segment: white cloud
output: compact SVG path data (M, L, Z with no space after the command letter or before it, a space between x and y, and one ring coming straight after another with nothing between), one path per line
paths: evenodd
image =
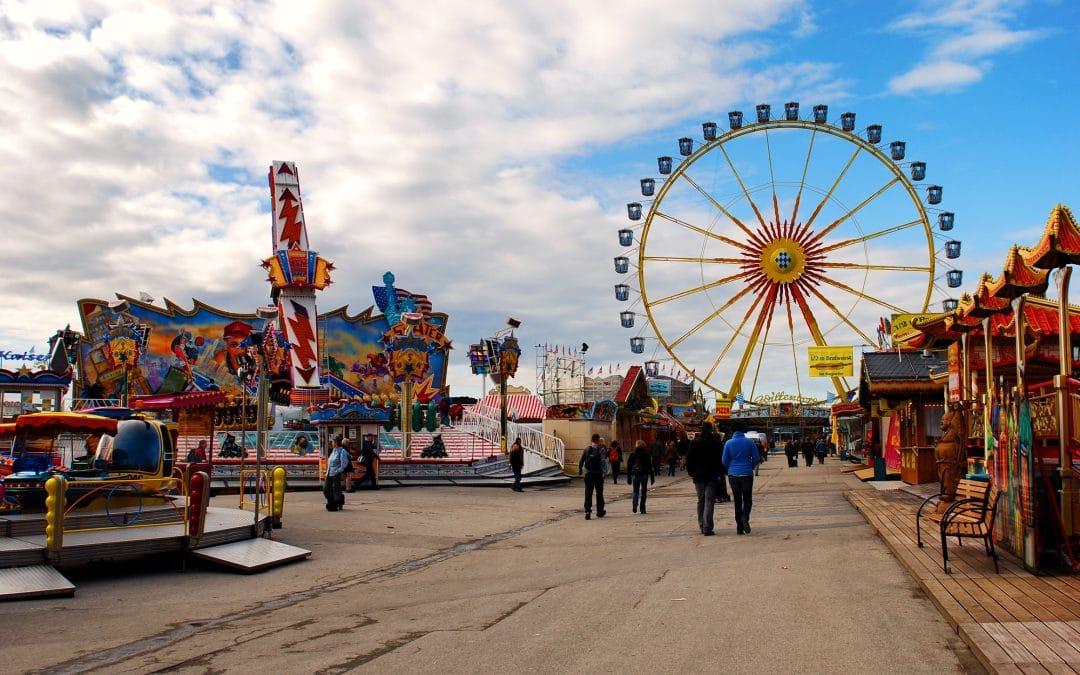
M983 77L983 71L978 67L954 61L936 61L918 66L900 76L892 78L889 83L889 90L897 93L908 94L920 91L943 91L977 82Z
M927 49L920 62L904 73L890 79L888 88L891 93L913 94L925 91L955 90L979 81L992 66L992 57L1008 49L1022 46L1046 36L1047 30L1019 30L1012 27L1023 4L1007 0L953 0L949 2L926 3L917 11L899 18L888 27L892 30L928 41Z
M7 244L0 252L7 297L0 311L0 340L34 344L75 318L75 299L148 292L183 303L193 296L234 312L266 303L267 289L258 262L270 252L266 166L276 158L298 162L312 246L337 265L333 285L318 298L323 311L348 304L353 313L372 304L369 287L392 269L400 286L430 295L438 310L451 313L449 331L458 347L451 384L476 382L463 376L465 345L501 326L506 313L522 316L521 343L590 343L589 360L627 362L630 332L619 329L612 291L615 230L625 222L619 201L633 199L638 175L607 177L589 166L591 152L614 149L693 115L717 115L742 101L811 96L834 101L845 98L847 84L827 62L769 63L769 30L812 32L813 16L796 0L737 2L693 1L660 11L653 2L622 3L619 7L570 1L539 3L453 2L430 4L369 2L269 2L5 3L0 32L0 117L7 138L0 150L0 177L9 188ZM525 355L520 383L531 386L531 358Z

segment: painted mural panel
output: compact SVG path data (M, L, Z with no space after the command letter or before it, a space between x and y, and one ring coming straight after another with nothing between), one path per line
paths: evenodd
M85 340L80 347L80 398L120 398L126 382L129 397L217 389L240 395L242 369L258 367L251 355L252 334L262 331L265 322L254 315L225 312L195 300L191 309L185 309L168 300L161 307L118 295L122 303L88 299L78 302ZM322 385L330 388L332 398L368 400L396 397L384 336L391 330L385 314L375 314L372 307L352 317L345 307L318 316L321 356L328 367L321 377ZM429 352L426 374L413 391L421 402L430 401L446 384L447 350ZM272 382L290 385L290 348L276 323L265 332L271 344L269 366ZM432 330L444 336L447 319L446 314L430 313L423 320ZM249 384L249 394L254 392L254 384Z

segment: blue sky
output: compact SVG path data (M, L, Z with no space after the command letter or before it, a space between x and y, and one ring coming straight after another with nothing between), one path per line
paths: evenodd
M638 198L638 178L655 174L655 157L675 153L679 136L700 137L700 124L766 102L777 112L786 101L829 104L832 118L847 109L908 143L909 158L927 161L929 179L942 185L963 247L964 290L971 290L983 271L997 274L1010 244L1034 244L1054 204L1077 205L1080 134L1073 122L1080 63L1072 38L1080 27L1080 6L1065 1L843 2L628 2L587 7L571 1L536 3L446 2L434 7L404 3L156 2L0 2L0 121L5 132L0 154L9 215L0 260L6 301L0 306L0 349L43 349L48 335L76 319L75 300L145 292L189 306L192 296L234 312L265 304L267 291L258 262L269 254L267 167L276 158L298 163L312 246L337 265L335 284L318 298L321 311L348 304L354 313L372 305L369 287L391 269L402 287L429 294L437 310L450 313L448 332L458 347L449 378L456 394L478 395L481 385L468 371L465 346L501 327L508 313L523 319L518 334L526 348L517 383L535 389L532 344L590 345L587 367L630 364L629 333L619 326L611 258L621 252L614 232L627 224L625 204ZM757 392L788 389L783 367L767 364ZM802 380L803 393L823 393L829 382Z

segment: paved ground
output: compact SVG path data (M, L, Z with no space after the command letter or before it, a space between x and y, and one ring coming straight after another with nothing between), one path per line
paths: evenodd
M757 481L752 535L736 537L730 505L719 505L716 537L703 537L697 532L692 485L684 475L660 478L650 495L648 515L631 514L628 486L607 484L608 517L585 522L581 509L582 484L515 493L493 488L402 488L349 494L345 512L326 513L316 492L289 493L280 540L314 550L310 560L249 577L198 564L180 572L168 560L105 565L68 574L79 588L75 598L4 603L0 608L5 633L0 658L7 672L348 672L746 672L757 673L880 672L933 673L979 671L978 663L843 495L849 489L871 489L839 471L839 463L790 470L774 456ZM216 507L235 503L238 497L216 497Z

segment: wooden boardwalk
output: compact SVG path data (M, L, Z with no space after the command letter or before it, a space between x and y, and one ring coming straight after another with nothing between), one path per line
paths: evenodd
M917 548L915 515L921 499L900 490L885 491L861 490L848 493L847 498L865 518L927 594L959 635L988 670L997 673L1080 673L1080 576L1036 576L1025 571L1020 561L999 546L1000 574L994 574L993 560L986 555L981 543L969 541L962 547L949 540L949 555L952 574L944 574L939 536L935 523L924 522L924 549Z

